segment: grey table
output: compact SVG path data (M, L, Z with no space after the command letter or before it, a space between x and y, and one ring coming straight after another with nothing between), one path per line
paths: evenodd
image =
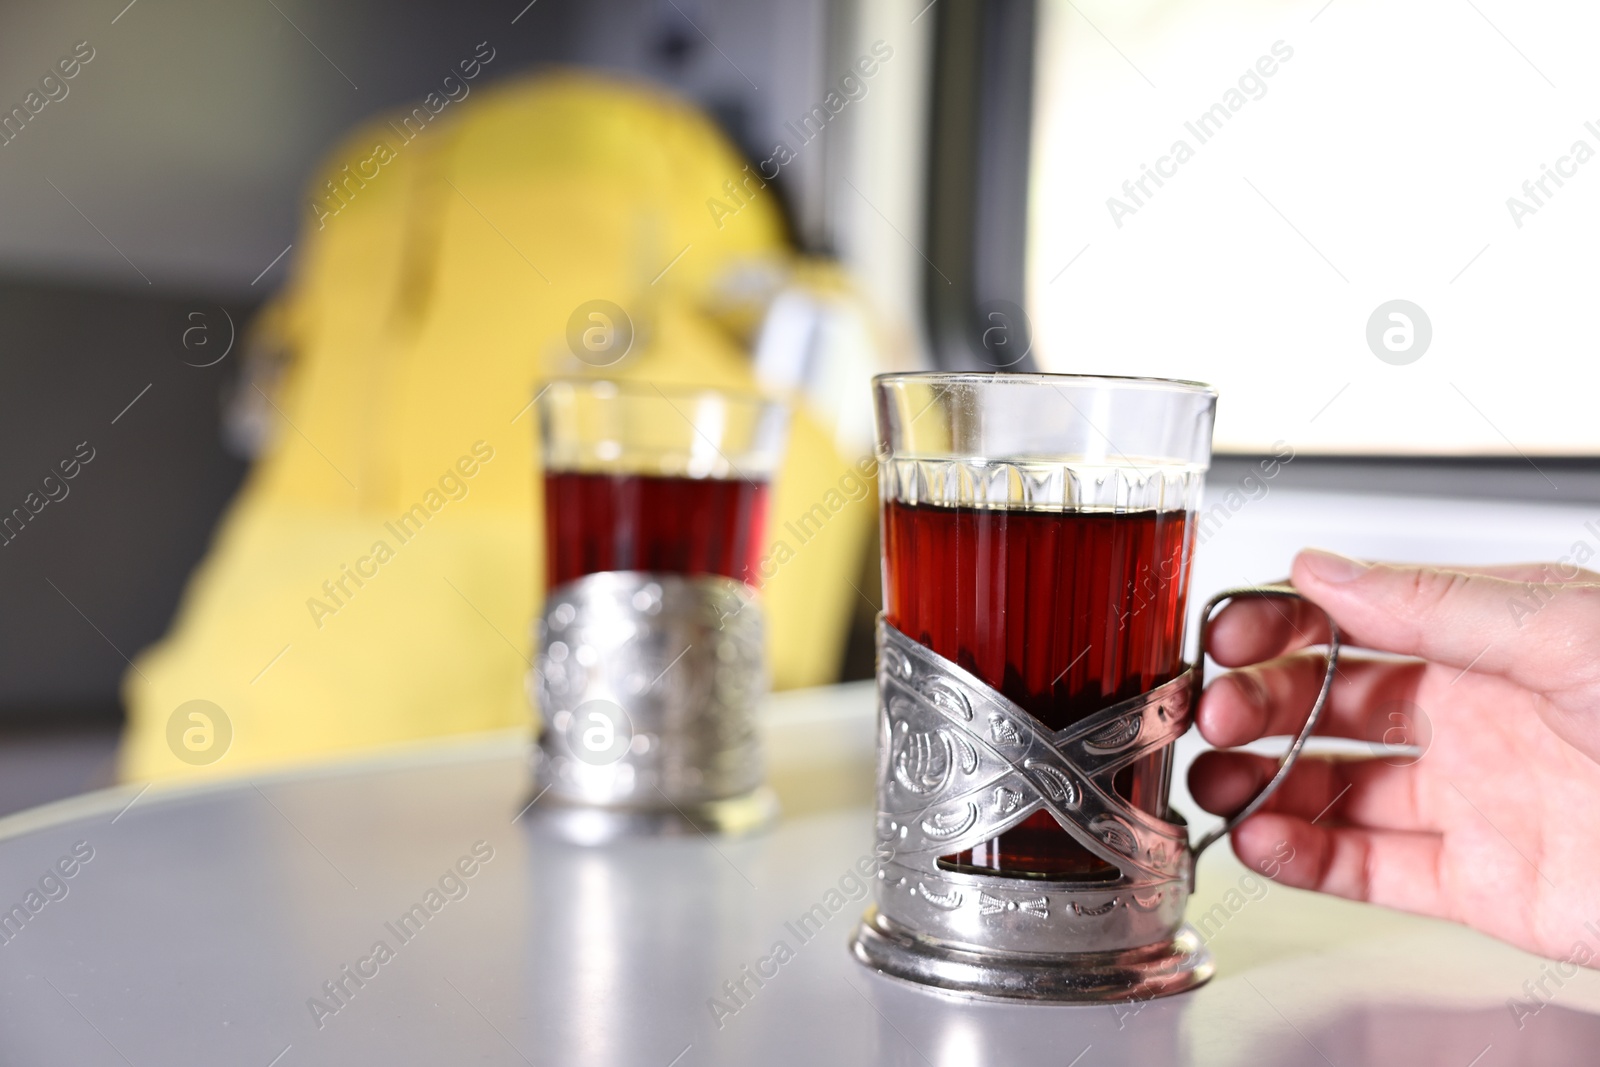
M786 820L770 834L742 840L660 839L586 850L549 839L532 811L521 739L505 737L449 743L335 768L177 788L125 789L75 799L0 821L0 906L38 909L7 927L0 951L0 1063L93 1065L514 1064L662 1067L714 1064L1334 1064L1473 1066L1600 1062L1600 975L1545 980L1550 1002L1519 1024L1507 1002L1543 975L1543 962L1462 929L1258 883L1228 855L1207 855L1193 909L1218 960L1219 976L1195 994L1117 1008L972 1003L946 998L875 976L848 957L844 942L862 906L853 869L871 854L871 691L859 686L774 700L766 728ZM798 937L793 921L820 903L831 915L818 935ZM746 978L762 959L771 978Z

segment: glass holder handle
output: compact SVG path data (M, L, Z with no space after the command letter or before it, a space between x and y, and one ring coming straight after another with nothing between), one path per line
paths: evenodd
M1324 611L1328 628L1326 667L1320 690L1301 729L1281 759L1273 776L1245 806L1226 820L1223 825L1202 837L1193 847L1192 852L1195 859L1210 846L1230 833L1261 808L1286 779L1318 724L1329 701L1336 673L1341 644L1340 632L1334 619ZM1203 672L1205 636L1214 615L1219 607L1234 600L1276 598L1294 600L1317 606L1292 586L1285 584L1270 584L1259 586L1241 587L1224 590L1209 600L1202 611L1202 645L1199 665Z

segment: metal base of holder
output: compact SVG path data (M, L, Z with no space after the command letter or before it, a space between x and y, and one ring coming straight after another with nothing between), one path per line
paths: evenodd
M1104 1003L1152 999L1196 988L1214 975L1214 961L1193 928L1185 923L1173 939L1137 948L1115 951L1028 955L959 948L919 938L871 907L851 938L851 953L861 962L887 976L965 998L1077 1003Z
M569 844L600 845L621 839L697 835L740 836L764 830L775 822L780 811L776 795L769 786L763 786L740 796L668 808L614 808L566 802L547 797L533 806L526 817Z

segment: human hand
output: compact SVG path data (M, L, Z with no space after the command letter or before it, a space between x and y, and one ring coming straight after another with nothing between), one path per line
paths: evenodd
M1600 939L1584 925L1600 916L1600 575L1559 564L1458 568L1363 563L1311 549L1296 558L1292 584L1335 619L1346 646L1416 658L1383 660L1344 653L1318 733L1367 741L1398 741L1393 708L1421 708L1432 736L1419 738L1414 720L1403 743L1428 742L1416 761L1304 756L1275 795L1231 836L1238 858L1279 882L1463 923L1541 955L1568 959L1581 940L1600 958ZM1297 733L1322 683L1326 656L1304 650L1327 640L1326 618L1312 604L1240 599L1219 613L1207 633L1207 650L1221 666L1237 668L1207 686L1196 715L1201 734L1214 746L1240 746L1261 737ZM1221 815L1237 811L1272 776L1276 760L1241 752L1207 752L1190 769L1190 791L1202 808Z

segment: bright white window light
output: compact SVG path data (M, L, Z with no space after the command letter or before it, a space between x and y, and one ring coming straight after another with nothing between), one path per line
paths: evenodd
M1503 0L1397 3L1357 0L1201 3L1196 0L1042 0L1038 58L1028 283L1035 352L1044 370L1194 377L1219 386L1217 447L1265 452L1281 439L1301 452L1538 455L1600 453L1600 359L1594 325L1600 266L1600 71L1586 52L1600 35L1600 6L1565 0L1522 6Z

